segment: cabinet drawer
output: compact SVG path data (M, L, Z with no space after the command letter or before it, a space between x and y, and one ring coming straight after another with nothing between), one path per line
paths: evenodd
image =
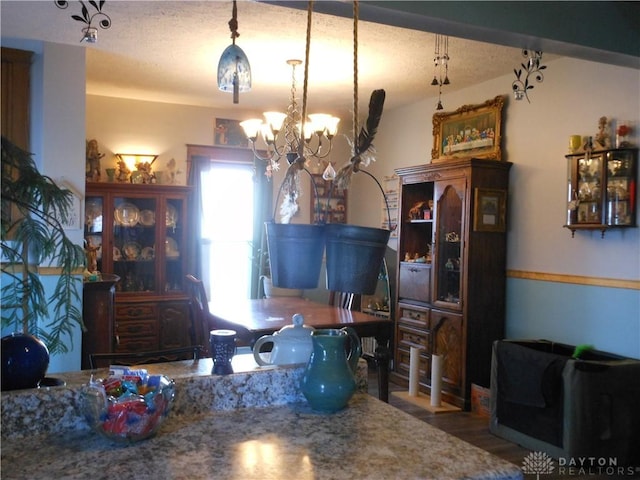
M414 307L407 307L399 303L400 315L399 322L409 325L419 329L425 329L429 328L429 310L427 309L422 310Z
M116 352L123 353L153 351L158 349L158 341L156 335L151 337L121 337L119 342L116 348Z
M118 320L116 324L116 334L121 337L142 336L151 336L156 337L157 333L157 322L154 320L148 319L150 320L142 320L124 321Z
M125 304L123 305L116 305L116 310L115 315L117 319L128 319L151 318L157 318L158 313L156 305L148 304Z
M431 276L431 264L409 263L400 263L399 286L399 298L404 298L427 302L430 302Z
M430 352L430 348L431 340L429 331L412 328L399 322L397 330L397 339L398 345L408 349L411 347L420 347L426 352Z

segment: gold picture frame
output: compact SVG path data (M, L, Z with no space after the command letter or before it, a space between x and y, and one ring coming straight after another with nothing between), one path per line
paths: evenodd
M474 231L497 232L506 232L506 208L507 190L495 189L476 188L474 200Z
M505 100L505 96L497 96L479 105L466 105L459 108L454 112L438 112L433 115L433 137L432 162L441 162L449 160L469 157L490 159L502 161L501 140L501 117Z

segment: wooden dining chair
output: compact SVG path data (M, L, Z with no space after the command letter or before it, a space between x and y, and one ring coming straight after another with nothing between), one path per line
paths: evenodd
M215 328L209 311L208 300L203 281L190 274L186 275L187 285L187 292L190 298L191 322L192 343L195 345L202 345L204 349L203 356L210 356L209 351L209 332Z
M152 351L140 352L114 353L94 353L89 355L89 365L92 370L98 368L107 367L113 364L129 366L158 363L189 359L197 360L201 358L203 349L202 345L192 345L192 346Z
M230 329L236 331L236 344L239 346L252 346L254 342L253 336L249 330L238 325L224 323L218 320L210 313L208 300L203 282L192 275L186 275L188 293L190 297L192 323L193 343L203 346L203 356L210 356L209 345L209 335L210 331L218 329Z
M350 310L358 310L360 307L360 299L362 297L358 294L343 292L330 291L328 303L330 305Z

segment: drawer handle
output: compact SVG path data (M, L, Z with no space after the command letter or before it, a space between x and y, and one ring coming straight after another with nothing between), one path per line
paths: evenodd
M410 272L415 273L419 272L419 269L418 269L414 267L410 267L409 270Z

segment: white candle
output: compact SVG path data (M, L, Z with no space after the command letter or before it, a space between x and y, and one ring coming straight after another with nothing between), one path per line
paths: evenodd
M431 406L441 406L441 400L442 366L442 356L433 354L431 357Z
M415 347L411 347L410 352L410 364L409 387L409 395L414 397L418 396L419 392L419 360L420 348Z

